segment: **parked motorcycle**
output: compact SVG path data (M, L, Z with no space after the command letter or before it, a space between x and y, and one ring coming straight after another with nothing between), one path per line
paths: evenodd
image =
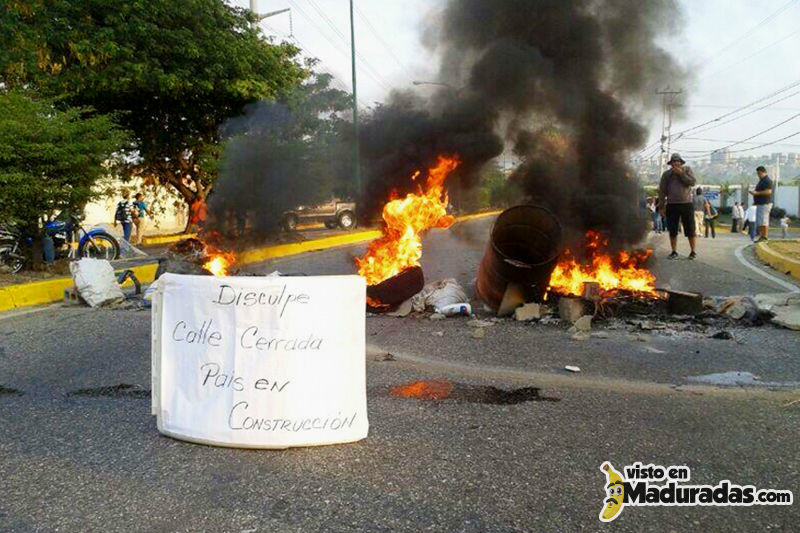
M110 260L120 258L120 244L111 234L100 228L91 229L87 231L82 225L83 215L73 214L63 214L54 220L45 223L43 230L43 235L45 243L44 260L66 258L87 257ZM33 237L24 235L16 226L8 225L0 229L0 263L14 273L22 269L26 260L23 249L33 242Z

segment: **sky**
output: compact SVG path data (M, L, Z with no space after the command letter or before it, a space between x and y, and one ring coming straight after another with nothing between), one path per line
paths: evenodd
M674 134L714 119L800 81L800 0L678 0L683 10L674 14L681 23L682 31L658 42L692 72L693 80L689 85L670 88L683 90L680 108L671 128ZM412 81L436 81L437 61L422 44L420 29L426 19L435 15L446 0L355 0L356 49L359 55L357 72L359 104L363 107L384 101L392 88L413 88ZM303 48L303 54L320 59L319 69L335 74L337 87L351 88L349 0L257 0L259 12L263 13L290 7L292 15L282 14L263 20L261 27L265 34L279 40L288 40ZM800 152L800 134L772 146L756 147L800 131L800 86L794 87L747 109L752 110L782 98L780 102L724 124L744 111L682 135L672 143L672 150L684 153L692 159L707 157L711 151L745 139L749 141L729 147L735 156L763 155L778 152ZM661 113L655 113L648 122L650 137L644 148L657 141L661 134ZM232 4L247 7L250 0L230 0ZM418 86L418 90L430 90L434 87ZM653 87L654 92L665 87Z

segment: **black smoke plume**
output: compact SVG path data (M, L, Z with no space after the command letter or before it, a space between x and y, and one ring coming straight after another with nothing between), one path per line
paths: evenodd
M331 75L315 74L310 80L280 102L261 101L247 106L243 115L226 122L221 132L224 148L218 178L209 200L210 217L205 229L216 233L226 245L246 245L248 240L260 241L279 233L283 213L299 206L323 202L333 197L346 198L356 193L352 180L354 166L352 143L352 123L344 116L349 110L350 95L330 87Z
M554 210L567 230L568 242L577 242L588 229L603 230L617 247L639 242L646 228L639 214L639 188L626 161L634 149L641 146L647 133L641 121L659 103L655 91L666 86L681 87L686 73L656 42L661 38L680 39L680 11L674 0L450 0L425 30L425 42L440 59L439 88L429 99L399 91L370 117L361 134L362 165L368 180L361 207L368 216L376 214L393 190L402 194L412 188L408 176L415 170L431 167L439 154L457 154L463 162L453 180L470 187L482 165L509 148L522 160L510 178L526 192L526 199Z

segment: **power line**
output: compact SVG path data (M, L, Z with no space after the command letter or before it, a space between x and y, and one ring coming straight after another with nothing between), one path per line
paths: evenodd
M742 59L732 64L715 71L699 76L698 79L704 79L712 75L716 75L720 73L724 72L745 62L758 55L764 51L800 33L800 28L771 43Z
M357 51L356 55L362 64L363 71L379 85L387 91L391 90L389 84L384 80L376 69ZM342 32L338 29L334 23L316 3L312 0L308 0L311 6L331 29L338 38L343 42L345 46L349 46L349 42ZM299 6L295 0L288 0L300 13L303 16L312 23L315 27L331 45L335 47L339 52L348 57L350 56L341 49L340 45L334 42L305 10Z
M698 68L703 68L708 64L713 62L718 57L735 45L748 35L776 17L787 9L798 0L790 0L774 12L768 15L737 37L711 55L706 59L702 63Z
M737 141L716 139L703 138L693 137L685 137L681 140L690 140L707 142L730 143L737 142ZM782 146L800 147L800 144L782 144ZM747 142L739 141L743 144L758 144L758 142ZM697 151L698 153L705 151Z
M746 142L767 132L775 129L791 121L800 116L800 112L786 119L757 133L740 141L737 141L730 144L714 150L715 151L723 150Z
M800 93L800 89L779 99L773 101L763 106L751 110L738 116L729 119L704 128L695 130L695 133L702 133L726 124L733 122L757 112L770 107L775 104L790 98Z
M302 51L306 53L309 58L319 58L319 56L303 43L294 35L288 35L283 32L280 32L270 25L264 24L267 29L273 33L280 36L285 39L290 41ZM334 85L339 89L347 93L351 93L350 87L346 85L338 75L329 69L320 61L320 62L314 65L314 69L319 70L331 76ZM359 105L366 108L368 106L363 100L359 99L357 100Z
M739 153L753 150L769 146L776 145L783 145L781 141L800 135L800 130L784 137L765 143L760 144L752 147L735 150L731 150L727 152L728 154L735 153ZM703 154L709 156L719 150L715 150L710 152L706 150L704 151L698 151L684 150L684 153L698 153Z
M355 10L364 22L370 31L403 71L409 78L413 77L410 72L397 56L392 49L386 42L371 22L358 6L355 6Z
M322 36L334 49L345 57L349 59L350 54L342 50L341 45L332 40L319 24L293 0L288 0L301 15L309 21ZM372 79L377 84L381 86L386 90L390 90L388 86L368 69L364 68L364 73Z
M774 97L782 93L792 89L800 85L800 79L774 92L769 94L739 108L692 127L683 130L674 134L675 140L686 133L694 131L708 125L720 122L721 120L736 114L744 110ZM758 109L761 109L768 107L787 98L786 97L770 103ZM738 120L742 115L733 120ZM793 96L796 92L788 96Z
M331 18L326 14L324 10L319 7L315 0L307 0L311 6L323 19L326 23L343 42L349 46L349 42L347 38L339 29ZM373 74L385 82L384 78L381 75L379 70L372 66L372 65L360 52L356 51L356 55L361 62L367 67L372 70ZM388 85L382 85L385 89L389 90Z

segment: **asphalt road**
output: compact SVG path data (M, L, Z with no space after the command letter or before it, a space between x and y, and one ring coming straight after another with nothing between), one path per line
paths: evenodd
M146 311L57 308L0 317L0 491L0 531L597 531L792 531L800 518L797 504L786 507L627 507L610 527L598 522L606 481L599 467L607 459L617 467L637 461L666 465L685 464L692 468L692 482L715 484L721 480L799 492L798 446L799 398L798 334L771 326L743 327L731 324L695 324L687 331L646 330L622 320L595 325L609 337L574 342L563 324L529 325L506 321L487 327L484 339L473 339L466 319L370 317L367 321L370 437L356 444L276 451L222 449L182 442L159 435L149 409L150 313ZM708 296L777 291L781 287L742 266L732 254L742 241L731 235L701 242L700 261L658 261L654 268L661 282L676 288L701 288ZM470 286L491 221L469 222L429 236L423 261L427 280L453 277ZM555 400L502 405L479 403L469 394L457 400L425 401L390 397L389 387L420 379L448 379L465 386L491 385L508 390L526 386L541 387L540 396ZM363 246L307 254L254 267L254 271L317 274L353 272L352 258ZM701 387L688 385L687 377L726 370L749 371L774 384L764 387ZM79 390L138 384L133 391L75 394ZM734 333L732 341L707 338L721 327ZM566 363L581 366L579 375L562 372Z

